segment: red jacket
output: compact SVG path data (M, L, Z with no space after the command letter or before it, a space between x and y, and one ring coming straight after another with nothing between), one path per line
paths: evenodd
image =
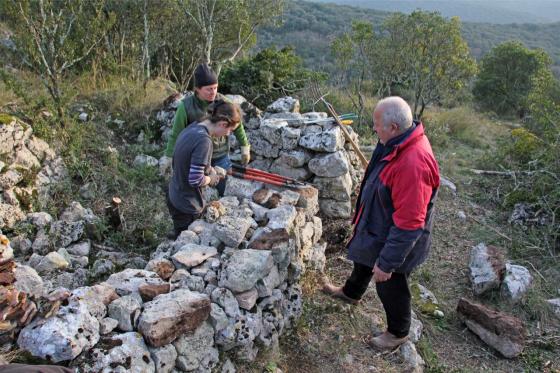
M409 272L424 261L427 257L431 243L431 229L433 222L433 208L440 182L438 165L421 123L416 123L413 127L401 135L389 141L386 145L378 144L366 171L356 205L356 211L353 221L355 225L354 234L348 245L349 259L372 268L376 262L383 271L405 273Z

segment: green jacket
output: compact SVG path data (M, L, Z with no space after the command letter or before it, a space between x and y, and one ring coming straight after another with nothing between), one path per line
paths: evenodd
M196 96L195 93L184 98L176 111L173 123L172 131L169 137L165 153L165 156L172 157L178 135L187 126L194 122L198 122L206 113L209 102L202 100ZM229 153L229 140L228 136L224 136L217 138L212 138L213 146L213 150L212 159L216 159L224 156ZM240 145L241 146L247 146L248 142L242 121L234 133ZM226 97L218 93L216 99L222 99L229 102Z

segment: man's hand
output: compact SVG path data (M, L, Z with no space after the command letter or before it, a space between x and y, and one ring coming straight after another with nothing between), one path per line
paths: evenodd
M248 164L250 161L250 146L246 145L248 146L241 146L240 151L241 149L241 163L244 165Z
M376 283L380 282L384 282L390 279L392 274L391 272L387 273L381 270L376 263L373 268L374 280Z

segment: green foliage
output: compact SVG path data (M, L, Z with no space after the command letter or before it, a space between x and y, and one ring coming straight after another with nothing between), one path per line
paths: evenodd
M251 57L245 58L225 69L220 78L220 85L224 92L240 94L258 106L264 107L280 97L295 94L311 81L320 81L325 78L322 74L313 72L302 67L301 60L290 47L279 50L272 48L268 48Z
M460 24L457 18L447 20L437 13L417 11L409 15L393 14L382 23L380 33L375 33L373 25L362 22L353 23L351 32L343 35L334 41L332 48L339 68L346 66L347 80L355 87L354 91L359 96L367 86L366 81L371 78L378 95L395 95L395 89L408 90L412 93L413 111L417 118L421 118L425 108L429 104L438 103L464 89L469 79L476 71L476 64L470 56L467 45L460 35Z
M525 115L529 107L527 97L532 90L536 78L545 76L552 78L551 74L545 74L551 63L550 57L543 50L529 50L520 42L513 41L504 43L496 47L482 59L480 73L473 89L473 93L476 100L482 108L493 111L499 114L517 114L520 118Z
M47 0L38 2L27 0L7 0L2 2L1 12L4 16L7 24L13 33L12 38L16 45L15 53L19 54L24 64L37 74L48 91L55 105L59 119L63 122L64 110L64 98L60 86L64 74L79 62L88 58L94 49L101 40L104 33L112 25L112 19L103 12L104 0L81 1L77 0L65 1Z

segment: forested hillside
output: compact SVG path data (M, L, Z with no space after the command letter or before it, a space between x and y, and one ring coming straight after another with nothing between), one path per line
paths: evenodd
M496 0L492 1L472 0L455 0L451 1L433 0L394 0L390 1L382 0L311 0L322 3L331 3L385 11L409 13L417 9L428 11L440 11L444 17L458 16L466 22L481 22L497 24L524 23L533 23L556 22L560 21L560 2L553 0Z
M358 20L367 20L378 26L390 13L376 10L330 4L326 4L299 1L287 3L285 10L282 27L276 28L264 28L259 33L259 47L292 45L308 67L330 70L333 66L333 61L329 50L330 43L334 37L350 29L351 23ZM512 40L519 40L530 48L543 48L553 59L553 69L558 73L560 69L560 39L556 37L560 32L560 23L542 24L510 24L504 25L463 22L462 33L470 48L474 57L478 59L488 52L491 48L505 41Z

